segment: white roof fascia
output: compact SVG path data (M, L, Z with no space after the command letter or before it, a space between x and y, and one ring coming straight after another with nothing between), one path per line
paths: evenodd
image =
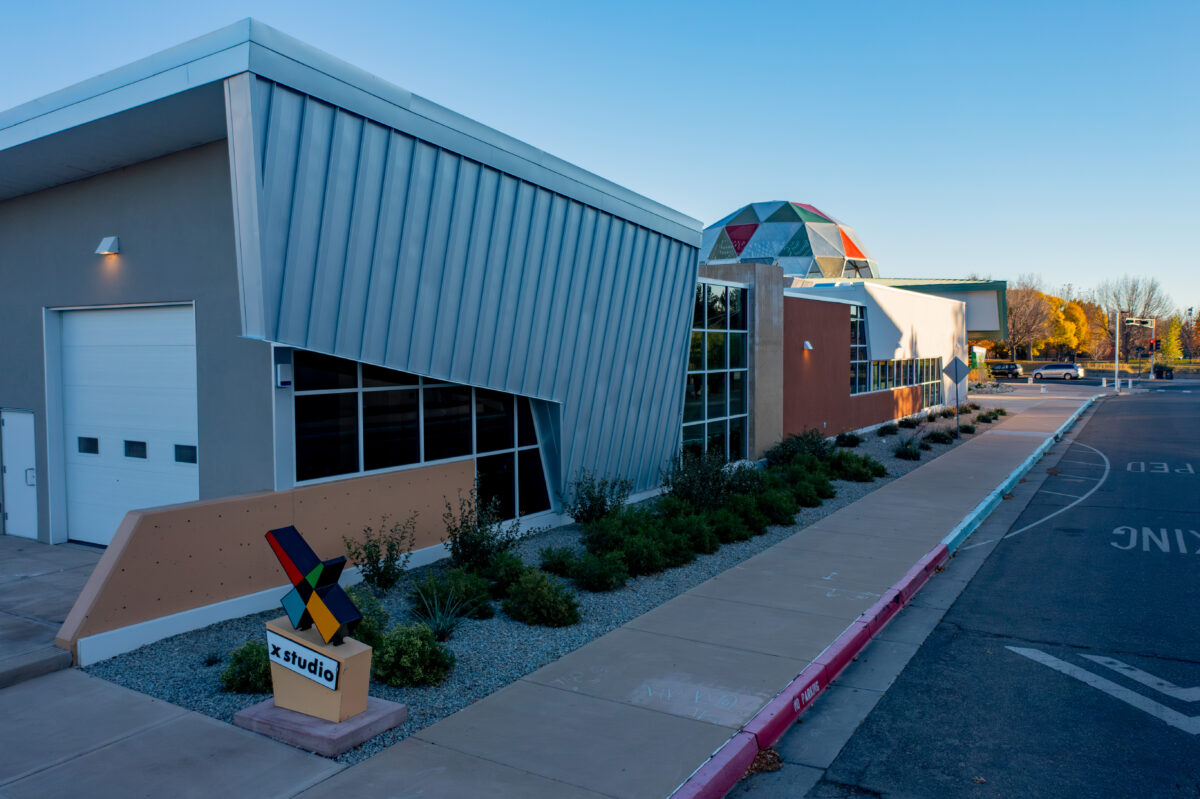
M474 160L699 248L702 223L514 138L429 101L254 20L247 18L227 27L17 107L0 114L0 151L190 89L248 71L463 155Z

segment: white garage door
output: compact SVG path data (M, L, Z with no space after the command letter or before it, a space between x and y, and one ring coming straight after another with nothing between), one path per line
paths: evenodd
M198 496L196 373L194 316L191 305L140 308L70 311L62 314L62 374L69 538L99 544L109 544L127 510L197 500Z

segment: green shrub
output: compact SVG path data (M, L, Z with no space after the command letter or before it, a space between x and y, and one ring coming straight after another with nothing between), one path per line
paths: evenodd
M970 402L965 406L970 410L980 410L981 406L975 402Z
M901 459L914 461L919 460L921 456L919 445L915 442L910 440L909 442L898 444L893 451L895 456Z
M408 595L408 600L413 616L429 625L439 640L446 640L457 624L457 619L464 617L479 619L491 618L494 614L487 578L454 567L439 577L430 572L422 582L415 584Z
M580 559L570 547L545 547L540 550L540 568L549 573L562 577L572 577Z
M755 534L741 517L726 508L721 508L708 513L708 520L713 532L721 543L728 543L736 541L748 540Z
M671 535L681 537L686 541L686 545L693 553L706 554L712 554L720 548L720 542L711 528L705 516L696 514L662 517L662 525L665 532Z
M701 456L688 452L683 453L674 467L662 476L666 493L687 503L696 510L703 510L718 507L724 502L729 490L729 478L724 468L725 462L723 457L712 450Z
M630 512L627 508L624 512L603 518L584 527L581 539L587 551L594 554L602 554L608 552L620 550L628 534L628 526L625 518Z
M819 507L822 503L822 499L814 483L808 480L804 480L793 485L793 495L797 504L801 507Z
M983 413L975 415L974 422L977 424L981 423L985 424L989 424L993 422L993 417L989 414Z
M958 429L961 433L968 434L973 434L977 431L975 425L969 424L961 424Z
M625 505L632 490L632 482L625 478L598 477L588 469L582 469L570 487L563 504L564 512L581 525L596 521L618 510Z
M769 524L782 525L791 525L795 523L795 516L799 509L796 500L792 494L779 490L772 490L760 494L757 498L758 511L767 519Z
M899 428L914 429L918 426L919 420L914 417L905 417L898 420L897 425Z
M443 681L453 667L455 660L454 654L437 641L432 630L424 623L398 625L386 635L373 655L373 670L375 678L381 682L394 687L436 685Z
M956 412L954 408L947 408L942 410L940 414L942 418L953 418L956 416Z
M923 440L932 444L938 444L947 445L953 443L953 437L948 431L942 430L932 430L924 435Z
M386 611L373 591L364 582L347 589L347 594L358 608L362 618L350 633L353 638L376 649L390 625L390 614Z
M691 543L690 537L682 533L675 533L667 529L662 529L659 534L658 544L667 568L674 568L685 565L695 560L696 552Z
M922 440L917 445L920 450L924 451L928 451L932 449L932 445Z
M849 432L842 432L837 434L835 441L836 446L846 448L853 448L859 446L862 441L862 437L855 433Z
M871 482L877 477L886 476L886 469L877 461L869 456L862 456L843 451L836 453L830 461L830 465L836 477L840 479L858 482Z
M958 406L958 414L965 415L970 413L972 409L972 404L962 404ZM980 406L976 405L973 407L977 408Z
M993 409L993 413L999 416L1006 416L1007 412L1004 408L1000 407L996 407L998 408Z
M415 541L415 513L404 522L388 524L389 516L383 515L378 529L368 526L363 528L361 539L342 537L348 560L359 568L364 582L377 592L382 593L393 588L407 568Z
M739 516L755 536L764 532L769 522L768 518L760 512L755 498L744 495L732 495L725 504L725 508Z
M623 559L631 576L639 576L659 573L667 568L667 559L659 540L643 535L634 535L625 540L622 549Z
M884 437L898 433L899 428L896 423L887 423L879 426L876 430L878 437Z
M576 560L572 575L576 587L592 592L605 592L619 589L625 585L630 577L621 552L609 552L599 556L589 553Z
M459 505L457 513L447 501L443 519L447 534L443 541L447 544L453 564L474 572L484 572L497 555L510 549L520 536L517 522L505 528L501 523L498 501L494 500L485 504L480 503L477 488L472 488L467 497L459 496Z
M791 434L767 450L765 456L770 465L782 466L791 463L798 455L811 455L820 459L827 458L832 454L833 446L818 430L806 430L799 434Z
M654 508L655 513L661 518L666 519L681 516L693 516L697 511L688 503L674 496L668 495L663 495L658 498Z
M579 622L578 602L570 592L543 572L530 569L525 572L517 583L510 588L508 596L501 607L513 619L527 624L554 627L570 626Z
M490 590L491 594L495 599L500 599L507 595L512 585L516 583L529 569L518 556L509 551L503 551L496 554L481 575L491 581Z
M767 490L767 481L763 471L752 466L740 466L736 467L727 467L727 490L729 494L752 495L757 495Z
M260 641L248 641L231 654L229 665L221 674L222 691L256 694L271 693L272 687L267 646Z
M835 497L837 492L835 486L829 478L823 475L814 475L809 477L808 481L820 499L826 499Z

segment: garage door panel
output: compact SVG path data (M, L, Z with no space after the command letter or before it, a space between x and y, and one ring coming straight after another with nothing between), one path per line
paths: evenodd
M128 390L155 390L164 385L195 388L194 348L173 346L146 345L138 347L69 347L64 349L64 373L71 376L69 382L64 379L64 388L81 387L95 387L122 388Z
M198 464L176 462L175 445L197 446L196 376L193 315L190 306L64 312L63 321L62 372L69 536L74 539L107 544L128 510L192 501L198 498ZM126 457L126 441L145 443L145 457ZM79 452L79 437L96 438L98 453Z

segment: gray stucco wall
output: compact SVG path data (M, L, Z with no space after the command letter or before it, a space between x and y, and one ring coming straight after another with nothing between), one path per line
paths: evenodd
M222 141L0 203L0 406L35 411L38 487L39 538L49 540L49 521L47 445L43 308L194 301L197 333L198 431L201 454L199 480L201 499L273 488L272 391L269 343L242 338L227 144ZM102 236L119 235L122 254L108 259L93 254Z

